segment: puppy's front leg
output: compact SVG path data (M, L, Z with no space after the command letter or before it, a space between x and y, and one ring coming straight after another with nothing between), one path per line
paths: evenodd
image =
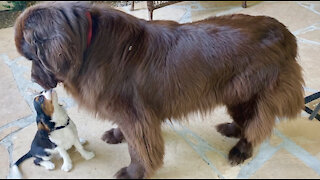
M88 160L93 158L95 155L93 152L91 152L84 150L84 149L80 141L78 140L79 138L75 141L75 144L74 145L77 150L81 155L84 159Z
M65 149L61 148L57 148L57 149L59 153L63 159L63 164L61 168L61 170L68 172L69 171L72 169L72 162L69 155Z

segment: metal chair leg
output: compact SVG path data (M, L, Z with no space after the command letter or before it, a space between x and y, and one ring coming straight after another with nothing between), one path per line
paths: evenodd
M242 7L245 8L247 8L247 1L243 1L242 3Z
M319 116L318 113L320 109L320 102L316 107L311 114L309 118L311 120L315 118L316 117L317 117L317 114ZM316 119L320 120L319 117L317 118Z

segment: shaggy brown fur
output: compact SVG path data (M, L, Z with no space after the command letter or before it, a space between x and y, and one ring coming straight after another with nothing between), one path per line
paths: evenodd
M164 142L161 133L161 124L166 119L179 119L195 111L208 112L218 105L225 105L234 120L232 124L222 124L217 127L220 132L227 136L240 138L239 142L229 153L230 164L239 164L252 155L253 147L265 140L270 135L275 124L275 116L293 118L302 110L304 103L302 86L303 82L301 68L296 60L297 52L296 39L283 24L270 17L238 14L210 18L192 23L181 24L171 21L145 21L111 8L100 7L84 3L69 2L67 3L57 2L37 5L28 9L17 19L15 40L18 51L32 62L32 78L46 89L54 88L58 82L63 82L65 89L83 106L101 117L110 119L120 127L104 133L103 139L110 143L119 143L125 138L128 143L131 162L129 166L121 169L116 175L117 178L148 178L163 164ZM87 49L87 41L89 21L85 12L91 12L93 36L90 45Z

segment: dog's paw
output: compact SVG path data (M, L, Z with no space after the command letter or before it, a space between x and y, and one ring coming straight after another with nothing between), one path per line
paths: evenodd
M84 138L79 138L79 141L81 145L85 145L83 144L87 143L87 140L83 139Z
M72 168L72 164L70 163L64 163L62 167L61 166L61 170L66 171L64 172L69 172Z
M94 156L95 158L95 154L92 152L87 152L83 157L84 159L89 160L93 158Z
M237 144L236 146L235 146L230 150L228 158L231 165L234 166L243 163L244 161L252 156L252 153L253 149L251 144L246 142L246 141L241 139Z
M118 144L122 142L124 138L121 132L118 132L118 130L113 128L110 130L105 132L102 137L101 139L105 142L109 144Z
M232 137L237 138L241 137L241 129L234 124L232 123L222 123L224 124L220 124L216 126L217 131L221 134L227 137Z
M42 161L38 164L44 167L48 170L53 170L55 167L54 163L53 163L50 161Z
M127 171L127 167L123 167L125 168L120 169L114 176L118 179L132 179Z
M143 179L144 177L144 171L140 169L140 170L135 168L131 168L131 169L127 167L125 167L121 169L114 175L117 179Z

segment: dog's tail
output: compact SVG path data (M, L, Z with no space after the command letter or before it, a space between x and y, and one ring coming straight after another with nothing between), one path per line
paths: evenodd
M279 118L294 119L301 113L304 108L305 103L304 96L304 91L303 87L305 83L304 82L300 65L296 61L292 61L292 63L289 63L282 69L279 78L278 85L279 86L269 92L270 103L277 108L270 112L274 112Z
M8 178L9 179L22 179L22 175L19 169L19 165L24 161L27 159L31 158L32 156L30 152L30 151L24 155L17 161L15 163L11 168L10 171Z

